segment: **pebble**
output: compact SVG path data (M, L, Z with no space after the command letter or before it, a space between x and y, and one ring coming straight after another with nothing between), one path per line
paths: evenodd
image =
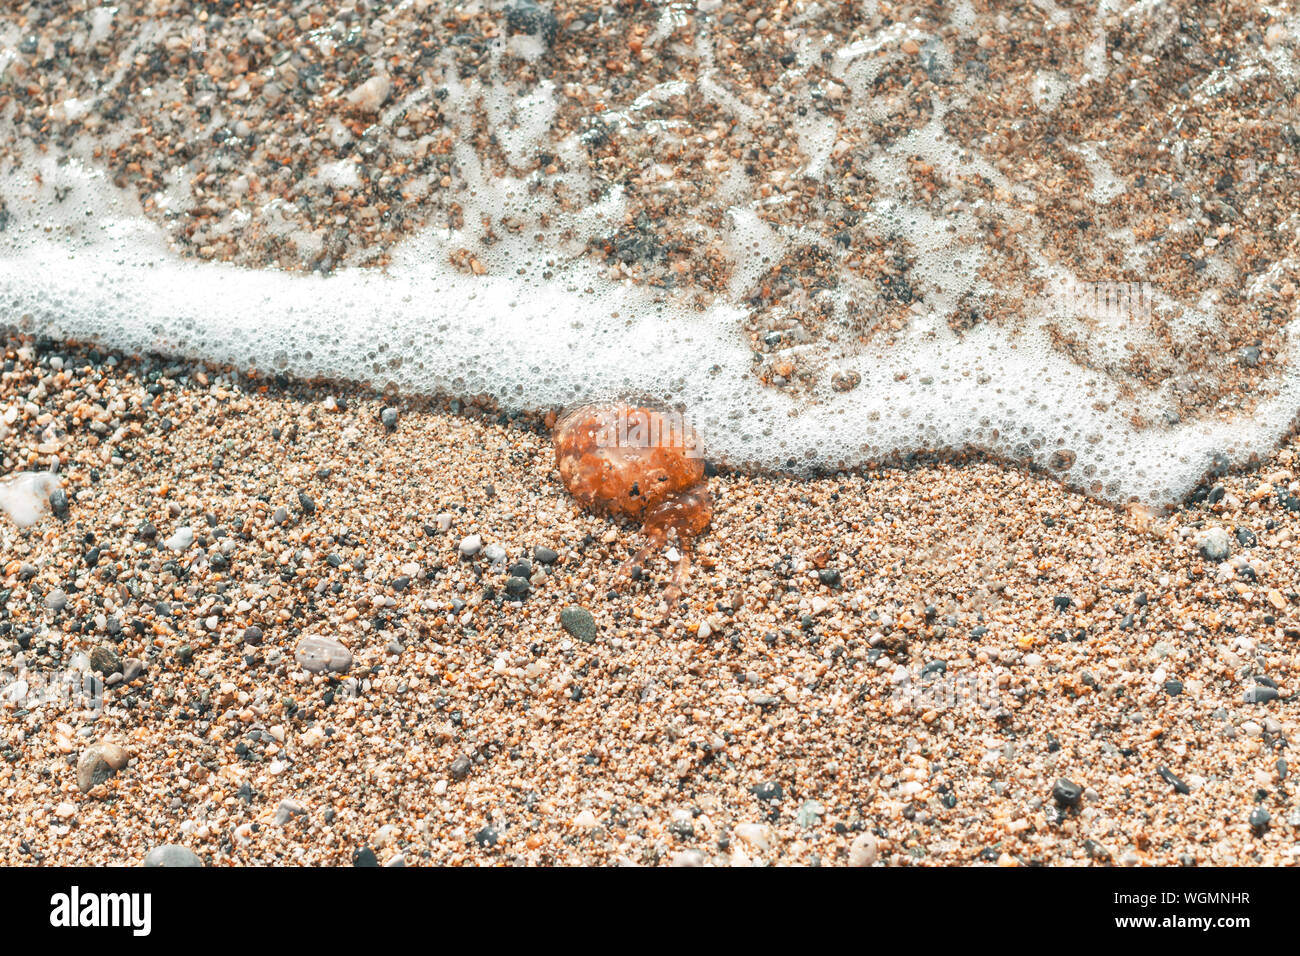
M381 422L387 429L392 430L396 428L398 421L398 410L392 407L385 407L381 412Z
M188 848L180 845L162 845L149 851L144 858L143 867L168 867L172 868L189 867L203 867L203 861L198 855Z
M1082 799L1084 789L1076 783L1065 778L1060 778L1055 783L1052 790L1052 797L1060 807L1078 807Z
M55 488L50 494L48 499L52 512L61 520L66 520L69 514L69 502L66 492L61 488Z
M694 849L681 850L671 854L669 858L669 866L674 867L704 867L707 863L707 859L701 851Z
M816 826L820 821L825 811L823 805L815 800L807 800L796 813L796 823L805 828L811 828Z
M272 820L272 824L276 826L284 826L295 816L306 813L304 806L299 802L295 800L286 798L279 803L275 815Z
M76 777L79 790L83 793L87 793L125 767L129 759L127 752L119 745L107 742L101 742L90 745L81 755L76 768Z
M122 662L120 656L114 648L104 645L95 648L90 652L89 659L90 669L106 676L122 671Z
M540 546L534 548L533 554L536 561L541 564L548 565L554 564L558 559L558 553L554 550L550 548Z
M852 841L849 851L849 866L854 867L870 867L879 859L879 845L876 836L869 832L863 832Z
M1252 827L1258 830L1267 827L1271 820L1271 815L1264 807L1257 807L1249 814L1249 822Z
M1231 551L1230 539L1227 531L1219 526L1202 531L1197 537L1196 542L1198 550L1203 558L1208 561L1217 563L1225 561L1230 555Z
M348 103L360 112L375 113L380 109L389 96L391 89L391 80L385 75L380 74L371 77L349 92L346 97Z
M61 612L66 606L68 602L68 596L64 590L60 589L55 589L46 596L45 602L45 606L49 609L56 612Z
M744 843L757 850L765 852L771 848L773 836L772 828L764 824L754 823L743 823L736 826L733 831L733 836L739 841Z
M243 631L242 639L245 644L252 646L259 646L263 641L264 635L262 629L255 625L251 625Z
M1243 697L1245 703L1266 703L1278 699L1280 695L1278 690L1271 687L1261 685L1257 685L1245 690Z
M352 665L353 655L342 643L332 638L319 636L309 636L301 640L295 649L294 656L299 666L308 672L319 673L326 671L337 673L346 672Z
M751 793L762 802L778 802L782 800L784 796L784 792L782 787L779 783L768 781L753 786L749 788Z
M191 527L186 526L180 528L163 542L167 548L175 552L182 552L191 547L195 539L195 535Z
M482 548L482 540L480 535L474 534L463 538L459 545L459 552L462 556L469 557L473 557L479 553Z
M449 771L453 780L459 781L465 779L469 774L472 767L472 762L466 755L460 755L451 763Z
M1157 772L1162 779L1171 786L1177 793L1186 795L1190 793L1190 789L1185 782L1166 767L1160 767Z
M587 609L577 606L569 606L562 610L560 616L560 622L565 631L578 640L587 643L596 641L597 629L593 616Z
M484 556L491 564L499 564L504 563L507 557L507 553L504 547L496 543L487 546L483 551Z

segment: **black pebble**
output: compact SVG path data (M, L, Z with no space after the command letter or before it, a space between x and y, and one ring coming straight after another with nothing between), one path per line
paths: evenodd
M1060 807L1078 807L1082 799L1083 787L1065 778L1059 778L1053 786L1052 797Z
M1172 786L1175 791L1180 794L1189 794L1190 790L1186 783L1174 774L1166 767L1159 767L1158 772L1159 776L1167 783Z
M54 513L59 519L64 520L68 517L69 511L69 505L66 493L62 488L56 488L49 496L49 503Z
M750 792L759 799L765 802L771 802L783 800L784 792L780 784L775 782L764 782L750 787Z

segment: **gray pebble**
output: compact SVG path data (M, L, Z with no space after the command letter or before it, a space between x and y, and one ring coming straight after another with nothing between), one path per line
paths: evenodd
M560 617L560 623L567 632L578 640L588 643L595 642L597 630L593 617L589 611L582 607L570 606L562 610Z
M170 867L174 868L185 867L203 867L203 863L200 857L191 850L185 847L177 845L164 845L151 849L144 859L143 866L148 867Z
M1217 563L1225 560L1230 556L1231 550L1230 538L1226 530L1219 527L1204 530L1197 538L1197 549L1205 560Z
M1270 701L1278 699L1280 695L1277 689L1261 685L1257 685L1250 688L1244 692L1244 702L1249 703L1266 703Z

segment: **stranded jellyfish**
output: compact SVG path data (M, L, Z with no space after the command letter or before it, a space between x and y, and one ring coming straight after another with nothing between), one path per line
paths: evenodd
M565 487L583 507L603 514L625 517L641 523L648 542L621 567L615 578L616 585L626 580L651 552L664 548L670 531L676 531L680 556L664 595L669 609L679 598L690 570L693 541L710 523L712 502L707 488L703 453L694 430L679 412L617 404L583 405L564 414L556 425L553 436L559 473Z

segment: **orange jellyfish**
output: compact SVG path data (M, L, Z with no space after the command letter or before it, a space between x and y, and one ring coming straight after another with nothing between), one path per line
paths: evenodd
M709 526L713 504L707 488L703 452L694 430L678 412L610 403L581 406L562 415L553 432L557 465L564 486L582 506L599 513L624 517L641 523L648 542L621 567L615 578L616 585L626 580L649 554L666 546L669 531L676 531L680 556L664 595L669 610L679 598L690 571L694 540Z

